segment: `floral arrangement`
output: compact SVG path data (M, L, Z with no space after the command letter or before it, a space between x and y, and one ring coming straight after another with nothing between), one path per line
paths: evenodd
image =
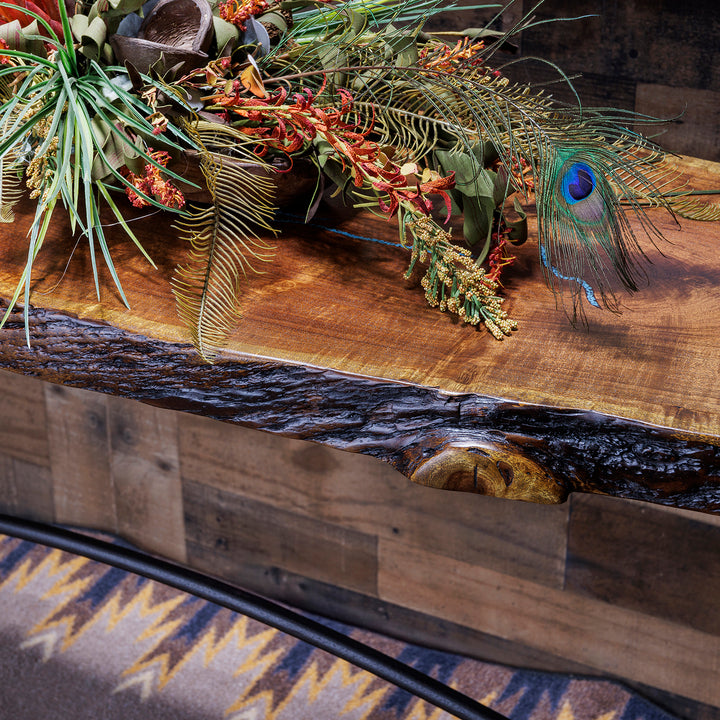
M485 29L439 34L426 30L428 18L457 8L431 0L141 0L18 0L0 3L0 217L12 222L12 204L26 190L38 201L28 240L28 259L11 304L24 300L27 325L33 259L38 255L53 214L63 207L74 231L88 242L97 286L99 255L107 265L121 296L125 298L105 235L101 212L108 207L131 241L145 252L124 215L123 204L152 207L174 215L179 237L188 247L172 281L179 313L202 357L211 362L237 320L237 299L247 275L260 263L271 260L273 249L262 237L275 232L277 174L301 172L315 189L306 214L311 218L324 194L334 191L348 203L397 220L401 242L409 251L408 273L421 266L427 301L473 325L483 325L499 340L517 328L502 308L499 286L502 270L512 263L511 247L528 236L522 208L515 200L515 222L508 217L509 198L534 194L538 212L540 259L551 289L570 291L575 317L585 300L614 307L613 278L630 290L636 289L635 236L625 216L625 207L647 220L645 208L655 206L715 220L662 170L662 152L628 128L623 113L559 107L548 96L509 82L493 62L508 37ZM445 224L451 214L463 214L463 237L453 239Z

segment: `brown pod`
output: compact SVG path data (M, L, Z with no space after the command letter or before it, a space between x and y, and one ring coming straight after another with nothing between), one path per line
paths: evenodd
M150 67L162 57L166 68L178 66L179 72L184 73L206 64L208 60L207 51L213 39L213 25L212 14L208 5L204 0L160 0L142 23L136 38L117 34L111 36L110 41L117 60L121 63L129 60L140 72L147 73Z

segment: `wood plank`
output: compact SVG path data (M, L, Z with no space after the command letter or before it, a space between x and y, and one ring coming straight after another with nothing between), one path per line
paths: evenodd
M17 512L17 501L15 485L15 476L14 471L13 458L3 453L0 453L0 512L9 514L13 514Z
M439 490L417 486L375 458L345 453L315 444L294 440L189 415L178 417L183 478L187 479L328 523L356 530L365 534L400 538L408 544L496 569L559 588L563 582L567 512L567 507L511 503L494 498L456 494L438 496Z
M53 481L49 468L41 465L34 465L14 457L13 464L15 491L16 513L26 518L43 522L55 522L55 516Z
M430 615L411 610L401 604L393 603L279 568L243 562L241 557L232 570L234 582L241 587L307 611L408 642L468 656L487 661L552 672L590 674L591 668L544 652L535 648L530 648Z
M111 446L111 466L118 531L122 536L147 551L159 554L179 562L185 562L185 535L178 449L176 414L170 411L158 409L120 398L108 397L109 434Z
M377 592L377 540L371 536L289 512L221 490L183 479L188 564L210 574L224 576L232 581L239 562L259 564L282 568L374 596Z
M31 463L49 466L49 458L44 391L41 384L36 379L5 371L0 371L0 447L5 454Z
M677 153L691 153L708 158L718 157L720 145L720 88L716 90L709 90L645 83L638 83L635 110L639 113L659 117L679 119L665 127L659 140L666 149Z
M554 63L570 77L584 106L623 108L663 118L671 117L685 108L679 98L686 97L687 106L682 126L672 125L656 139L670 151L686 153L711 160L720 160L720 145L717 141L717 100L712 100L720 90L720 79L713 59L719 52L715 27L717 8L715 0L699 0L691 5L667 3L660 5L653 0L641 0L631 3L608 3L601 0L586 0L579 11L577 3L570 0L546 1L536 8L533 0L525 0L521 9L542 21L554 18L582 17L571 22L547 23L525 31L514 40L520 49L520 56L541 58ZM575 97L553 68L547 64L531 60L510 65L505 71L512 80L539 84L556 81L546 89L559 100L575 103ZM479 10L474 25L480 25L487 14ZM510 23L503 18L498 24L506 31ZM518 9L510 19L517 20Z
M568 591L678 623L715 635L720 636L720 615L718 608L720 585L720 527L659 510L651 506L616 501L611 498L577 496L572 498L569 530L566 585Z
M55 519L52 477L48 468L44 466L32 464L3 453L0 456L0 512L38 521L52 523Z
M115 501L110 464L110 447L108 435L107 398L99 394L77 389L48 384L44 386L48 420L48 435L56 514L56 522L115 532L117 528Z
M580 663L599 671L618 675L711 705L720 705L720 685L716 680L720 664L720 637L641 613L543 586L463 562L429 554L401 543L382 538L379 545L379 596L389 602L403 603L415 610L436 616Z
M720 79L712 66L712 56L717 50L717 35L713 32L718 10L714 0L698 0L691 5L666 3L660 6L653 0L609 4L600 0L585 0L580 14L577 3L570 0L553 0L540 5L534 13L535 19L579 18L570 22L549 22L525 31L520 38L522 54L538 57L556 63L568 74L578 72L598 73L645 82L691 88L720 89ZM532 0L525 0L523 9L528 13L533 6Z

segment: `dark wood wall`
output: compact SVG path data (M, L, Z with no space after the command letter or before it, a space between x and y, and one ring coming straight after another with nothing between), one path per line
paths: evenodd
M689 720L720 719L720 623L720 517L594 495L573 495L565 505L545 506L417 486L386 465L372 458L83 390L67 388L0 371L0 512L113 532L148 550L269 596L390 634L494 661L534 668L620 677Z
M552 22L527 30L514 39L520 52L502 59L538 57L555 64L570 76L581 74L573 83L585 105L621 108L652 116L677 119L666 126L657 140L669 151L720 161L720 3L715 0L546 0L532 13L537 20L590 16L570 22ZM556 81L559 73L549 64L527 60L506 69L506 75L521 82L544 83ZM505 31L532 9L537 0L517 0L493 26ZM464 12L455 22L457 26L482 26L491 15L488 11ZM553 96L571 102L573 95L561 82L551 85Z

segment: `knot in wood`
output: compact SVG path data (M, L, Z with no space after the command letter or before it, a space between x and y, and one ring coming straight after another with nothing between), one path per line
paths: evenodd
M467 442L448 444L439 452L419 466L412 475L412 480L420 484L441 489L471 492L491 496L547 504L556 504L566 501L567 491L563 484L544 468L512 447L485 441Z

